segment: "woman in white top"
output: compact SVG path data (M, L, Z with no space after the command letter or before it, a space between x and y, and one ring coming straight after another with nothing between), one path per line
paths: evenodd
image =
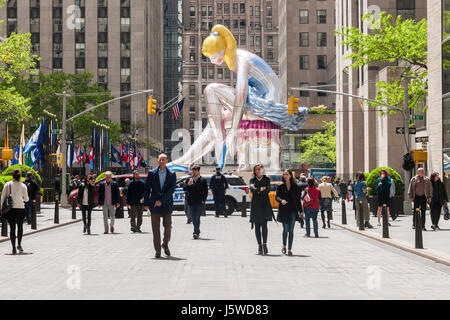
M7 217L8 222L10 226L10 238L12 245L12 254L16 254L18 249L22 254L23 250L21 245L23 233L23 224L25 216L25 202L29 202L29 199L26 185L20 181L21 177L21 171L17 169L12 173L13 180L5 184L2 192L1 199L2 206L7 196L10 195L12 196L13 208L8 212ZM17 238L18 242L17 251L16 248L16 224L17 226Z

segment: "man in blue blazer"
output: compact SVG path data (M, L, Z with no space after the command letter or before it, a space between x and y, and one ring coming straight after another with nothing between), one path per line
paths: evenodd
M149 172L147 177L145 189L144 200L145 209L151 211L151 217L153 236L154 247L156 252L154 257L159 258L161 257L161 248L163 248L166 255L170 257L170 251L168 245L171 235L173 204L173 194L176 188L176 174L167 168L168 158L166 154L161 154L158 158L159 167ZM160 222L162 217L163 221L164 231L163 242L161 245Z

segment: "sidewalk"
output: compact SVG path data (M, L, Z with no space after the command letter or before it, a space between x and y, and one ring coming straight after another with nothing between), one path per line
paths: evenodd
M431 230L431 219L428 210L426 216L426 228L428 231L422 231L424 249L415 249L415 231L412 227L412 215L405 215L397 217L395 221L390 220L391 225L389 228L389 239L382 239L382 226L377 226L377 218L370 214L370 223L375 228L361 231L356 226L355 212L353 209L353 202L349 202L345 201L346 207L347 225L342 225L342 212L341 201L333 203L333 224L369 237L373 239L376 239L397 247L423 256L429 258L436 257L433 260L450 265L450 245L448 241L448 236L450 236L450 220L446 221L441 217L439 224L441 230L435 231ZM320 222L320 226L323 224Z
M37 230L31 229L31 225L29 225L25 222L23 226L24 228L24 236L33 234L39 232L74 223L78 223L82 221L81 216L81 211L77 208L77 219L75 220L72 219L72 210L70 209L59 208L59 224L54 223L54 203L46 203L41 205L41 210L40 214L37 214ZM3 242L9 241L9 224L8 227L8 237L0 237L0 243Z

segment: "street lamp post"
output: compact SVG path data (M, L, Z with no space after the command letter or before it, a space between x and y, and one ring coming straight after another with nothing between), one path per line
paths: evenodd
M146 90L140 91L127 95L112 99L97 105L89 108L80 113L75 115L68 119L67 118L66 111L67 97L73 96L64 92L61 94L56 94L56 96L63 96L62 125L61 141L62 153L62 162L63 160L62 169L62 173L63 177L62 182L62 194L60 206L64 207L68 206L67 200L66 187L67 187L66 180L66 174L67 170L66 163L67 154L66 145L66 134L67 122L71 121L80 116L100 107L138 94L153 93L153 89L148 89ZM76 94L72 95L76 97Z

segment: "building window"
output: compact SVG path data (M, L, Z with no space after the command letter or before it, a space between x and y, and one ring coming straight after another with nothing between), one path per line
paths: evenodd
M245 13L245 3L240 3L240 13L243 14Z
M272 47L273 45L273 36L269 35L271 36L267 36L267 46Z
M195 96L195 91L196 93L195 86L196 85L190 85L189 88L189 95L191 96Z
M221 68L220 67L217 71L217 78L219 79L223 79L223 69Z
M233 14L238 14L238 4L237 3L233 3Z
M222 3L218 3L217 6L217 12L218 14L222 14Z
M196 13L195 6L190 6L190 16L192 17L196 15Z
M208 6L208 16L213 16L213 11L212 6Z
M300 91L300 97L309 97L309 91ZM309 87L309 83L307 82L303 82L298 86L303 87Z
M309 10L299 10L299 23L302 24L309 24Z
M317 58L317 68L320 69L325 69L327 68L326 64L327 66L327 56L325 55L318 55Z
M308 70L309 68L309 56L307 55L300 55L300 70Z
M246 27L246 20L240 20L240 29L245 29Z
M209 79L214 79L214 67L210 67L208 70L209 70Z
M326 24L326 10L317 10L317 23L320 24Z
M194 51L191 51L190 54L190 59L188 59L192 62L195 62L196 60L196 56Z
M274 58L273 60L273 53L272 51L268 51L267 56L268 63L269 62L273 62Z
M317 85L320 88L325 88L323 87L327 85L327 83L325 82L318 82ZM318 95L320 97L326 97L327 95L327 93L322 92L318 92L317 96Z
M409 19L415 19L415 0L397 0L396 2L397 12L397 16L401 15L403 21Z
M260 16L260 12L261 10L260 6L255 6L255 16L258 17Z
M229 14L230 12L230 8L229 3L224 3L224 14Z
M240 35L240 45L242 46L246 46L246 35Z
M190 36L190 46L195 46L195 36Z
M255 39L255 45L256 47L260 47L261 45L261 36L256 36Z
M267 6L266 9L266 15L268 16L272 16L272 6Z
M233 20L233 28L237 29L239 26L239 20Z
M299 35L299 46L302 47L308 47L309 45L309 33L307 32L300 32Z
M225 68L225 79L230 79L230 74L231 74L229 69L227 68Z
M250 36L250 46L254 46L255 45L255 41L254 36Z
M327 33L325 32L318 32L317 35L317 46L320 47L326 47L327 45Z

